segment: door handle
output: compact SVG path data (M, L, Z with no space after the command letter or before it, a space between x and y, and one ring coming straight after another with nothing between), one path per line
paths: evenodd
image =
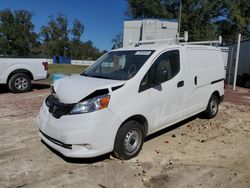
M184 81L182 80L183 81L179 81L177 84L178 89L179 87L183 87L184 85Z
M197 75L196 77L195 75L194 80L195 85L197 85Z

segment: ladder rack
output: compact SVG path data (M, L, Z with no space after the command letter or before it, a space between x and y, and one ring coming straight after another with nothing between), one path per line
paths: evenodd
M221 44L222 42L222 36L219 36L219 39L214 41L201 41L189 42L183 43L186 44L210 44L211 47L213 43L214 44Z
M188 33L186 30L184 33L184 37L179 37L179 33L178 32L176 38L161 39L151 40L142 40L135 43L135 46L137 46L151 44L166 44L170 45L179 44L190 44L188 45L197 44L209 44L211 47L214 44L221 44L222 42L222 38L220 35L218 40L210 41L199 41L191 42L187 42L188 40ZM185 42L180 42L180 41L184 41Z
M149 40L145 40L139 41L135 43L135 46L137 46L145 44L177 44L177 39L175 38L167 38L169 39L165 39Z

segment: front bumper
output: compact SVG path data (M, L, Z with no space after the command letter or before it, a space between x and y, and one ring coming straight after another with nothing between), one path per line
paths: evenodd
M42 140L51 147L59 152L63 155L67 157L78 158L86 158L99 156L106 153L111 152L113 149L115 137L118 129L121 124L121 122L109 109L105 109L98 111L90 113L74 115L65 115L58 119L54 118L49 112L47 107L44 102L42 107L41 107L38 119L39 134Z

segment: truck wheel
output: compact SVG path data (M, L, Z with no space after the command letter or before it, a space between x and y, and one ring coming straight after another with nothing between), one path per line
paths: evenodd
M143 145L144 139L144 129L142 125L136 121L132 120L123 124L118 131L117 135L116 136L114 147L114 153L113 153L115 157L123 160L127 160L137 156L141 149Z
M20 93L29 91L31 88L31 81L28 75L27 75L23 73L16 73L18 74L14 74L10 79L8 83L9 88L12 92L16 93Z
M213 95L210 98L210 99L208 103L207 109L204 112L205 117L209 119L211 119L217 115L219 104L219 100L217 96Z

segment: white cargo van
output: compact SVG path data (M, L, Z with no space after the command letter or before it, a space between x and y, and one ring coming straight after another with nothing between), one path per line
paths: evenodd
M190 45L185 44L171 45L158 45L141 45L137 47L119 49L111 51L104 55L85 71L80 75L71 76L55 81L52 94L47 97L42 106L39 115L39 133L43 141L56 150L68 157L95 157L112 151L117 158L124 159L129 159L136 156L141 150L145 137L155 132L201 112L208 118L213 118L217 114L219 103L222 101L224 93L224 67L222 54L219 48L210 46Z

